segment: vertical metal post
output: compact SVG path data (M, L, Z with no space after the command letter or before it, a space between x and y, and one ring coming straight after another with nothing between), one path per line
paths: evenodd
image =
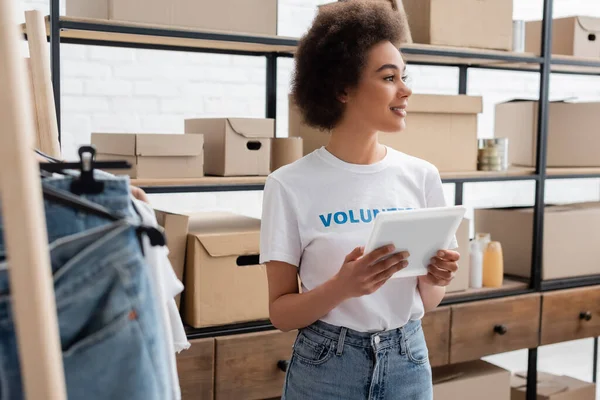
M52 84L54 93L54 97L58 130L58 139L61 144L61 110L60 63L60 0L50 0L50 44Z
M548 116L548 105L551 65L552 21L552 0L543 0L543 10L541 54L543 59L540 66L540 76L539 95L536 167L537 178L535 192L533 239L531 274L530 286L537 291L541 290L543 240L545 196L546 163ZM526 400L533 400L537 399L537 348L529 350Z
M593 382L596 383L597 381L597 372L598 352L598 337L594 337L594 341L593 360Z
M455 205L462 205L463 203L463 196L464 186L463 182L459 182L455 183L455 202L454 200Z
M458 93L464 95L468 94L467 93L467 89L468 71L468 66L464 65L465 66L459 66L459 89Z
M269 53L266 57L267 64L266 65L266 118L271 118L275 119L277 111L277 57L276 53Z

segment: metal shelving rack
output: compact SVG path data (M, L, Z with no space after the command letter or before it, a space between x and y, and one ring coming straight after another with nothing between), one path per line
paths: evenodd
M547 281L541 279L543 241L545 184L547 179L600 178L600 169L591 169L554 172L546 168L549 87L551 73L586 75L600 75L600 61L561 56L555 57L551 55L553 0L543 0L542 43L539 56L531 54L431 46L427 45L406 45L402 49L405 58L409 64L434 66L455 67L459 69L458 94L467 94L468 71L472 68L532 72L540 75L536 168L528 173L518 174L504 174L442 175L443 182L455 184L455 204L462 204L464 184L482 182L497 182L526 180L535 182L534 220L531 277L528 286L498 292L492 291L462 296L454 296L443 301L444 305L517 295L521 294L596 285L600 285L600 275ZM60 131L61 92L60 64L60 43L136 48L266 57L266 100L265 117L276 118L277 110L277 59L291 58L298 41L294 38L257 36L233 33L213 32L138 24L128 24L111 21L78 19L59 16L59 0L50 0L49 37L51 52L52 80ZM265 182L260 183L220 184L216 183L188 184L140 185L148 193L177 193L262 190ZM252 332L274 329L268 320L255 322L191 330L187 333L191 339ZM527 399L536 398L537 348L529 349ZM597 366L598 339L594 340L594 382Z

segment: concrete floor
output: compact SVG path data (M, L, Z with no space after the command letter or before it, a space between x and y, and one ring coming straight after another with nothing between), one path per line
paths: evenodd
M592 378L593 352L593 339L585 339L540 347L538 350L538 370L554 374L568 375L578 379L591 382ZM505 353L484 358L487 361L497 365L513 372L524 371L527 369L527 364L528 354L527 350L514 351L516 352ZM600 400L600 386L596 387L596 399Z

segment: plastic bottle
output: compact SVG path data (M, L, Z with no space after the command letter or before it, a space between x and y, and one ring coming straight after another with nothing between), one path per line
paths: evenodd
M502 287L504 271L503 264L503 256L501 244L496 241L491 241L487 246L483 254L483 286L487 287L496 288Z
M483 254L481 244L476 240L472 240L470 243L470 282L469 286L474 289L478 289L482 287L483 271Z

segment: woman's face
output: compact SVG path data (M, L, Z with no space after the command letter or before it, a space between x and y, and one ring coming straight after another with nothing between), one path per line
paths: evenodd
M413 92L405 85L405 65L398 49L390 42L385 41L375 45L368 53L366 65L363 70L357 87L350 89L342 99L346 104L345 117L350 117L354 121L360 121L361 125L377 131L386 132L396 132L405 129L406 109L408 98Z

